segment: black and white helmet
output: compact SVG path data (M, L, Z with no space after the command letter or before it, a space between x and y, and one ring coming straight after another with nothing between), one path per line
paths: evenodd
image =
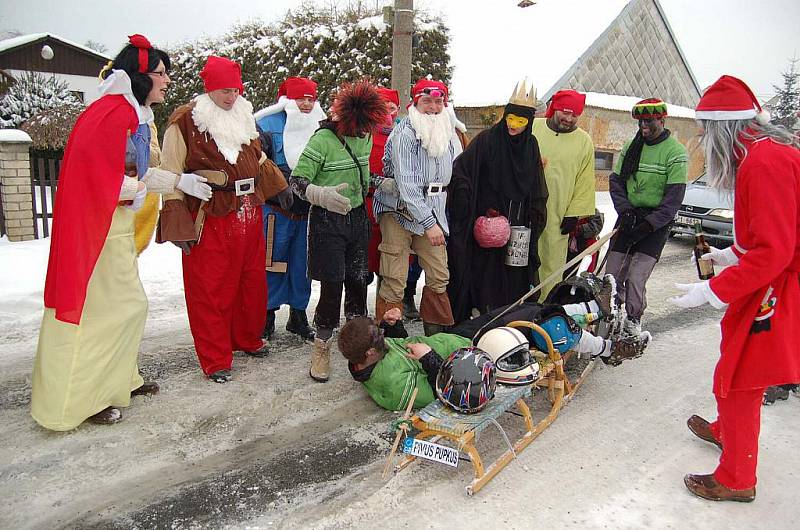
M539 370L538 364L530 354L529 343L524 334L517 329L510 327L499 327L486 332L478 342L477 347L485 352L495 364L497 376L497 382L506 385L525 385L533 383L538 376Z

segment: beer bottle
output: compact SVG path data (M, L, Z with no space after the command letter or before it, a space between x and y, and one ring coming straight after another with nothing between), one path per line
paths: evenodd
M715 274L712 260L705 260L701 259L702 255L710 252L710 247L704 238L702 231L701 225L699 222L694 224L695 240L694 252L698 275L701 280L707 280L715 276Z

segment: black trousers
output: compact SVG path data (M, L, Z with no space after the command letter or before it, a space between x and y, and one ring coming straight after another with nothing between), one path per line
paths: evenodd
M345 315L348 320L353 317L366 315L367 288L369 276L367 260L370 226L364 205L344 215L337 214L316 206L311 208L309 218L308 253L308 267L309 277L321 283L320 298L315 311L314 322L318 329L334 330L340 324L342 289L345 293ZM325 332L317 334L323 339L327 339Z

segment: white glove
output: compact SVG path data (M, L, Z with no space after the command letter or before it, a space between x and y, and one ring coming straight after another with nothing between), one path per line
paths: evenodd
M377 190L387 194L396 195L398 194L398 190L396 180L392 178L385 177L380 183L377 187Z
M726 266L736 265L738 263L739 259L731 247L728 247L724 249L719 249L715 247L711 246L709 252L702 255L700 259L707 260L711 260L715 265ZM692 263L696 263L696 258L693 252L692 257Z
M202 200L206 201L210 199L212 195L212 189L207 183L206 185L207 179L193 173L184 173L179 178L179 180L175 187L187 194Z
M708 303L717 309L722 309L726 308L728 304L720 300L717 296L711 289L708 281L703 281L689 284L682 284L676 283L675 286L679 289L686 292L683 295L669 298L667 301L681 308L689 308L698 307Z
M142 187L137 191L133 201L132 205L127 207L134 211L138 211L144 204L147 193L147 187L142 183Z
M308 185L305 192L306 197L311 204L321 207L338 214L345 215L352 209L350 199L339 193L348 187L347 183L342 183L336 186L320 186L312 184Z

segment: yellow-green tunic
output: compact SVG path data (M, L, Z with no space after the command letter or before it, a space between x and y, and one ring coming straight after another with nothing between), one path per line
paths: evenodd
M134 240L134 211L118 205L114 213L111 226L96 265L89 280L86 298L79 326L56 320L54 310L45 307L33 371L31 415L40 425L51 430L62 431L73 429L89 417L110 406L127 407L130 401L130 392L144 383L138 371L137 358L147 313L147 300L139 278Z
M590 136L583 130L579 128L569 133L556 133L548 127L544 118L536 118L534 122L532 131L538 142L544 166L544 170L548 191L546 226L539 240L539 254L541 262L539 277L541 282L554 272L565 265L568 246L568 235L562 235L560 227L562 220L566 217L582 217L593 215L595 211L595 196L594 149ZM560 279L560 275L556 280L545 285L540 292L540 301L544 299L552 288Z

